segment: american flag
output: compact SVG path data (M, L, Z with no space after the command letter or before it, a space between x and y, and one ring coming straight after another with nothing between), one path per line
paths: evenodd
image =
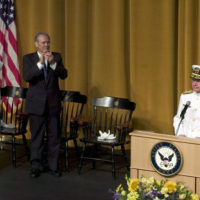
M17 47L16 28L15 17L14 4L13 0L0 0L0 69L2 66L2 69L0 75L0 85L1 87L10 86L20 86L21 84L18 59Z

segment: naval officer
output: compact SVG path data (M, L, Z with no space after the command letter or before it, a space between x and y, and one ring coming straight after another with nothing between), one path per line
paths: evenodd
M192 138L199 138L200 140L200 65L192 65L192 72L191 76L192 82L192 90L185 92L181 94L177 113L174 117L173 124L176 136L180 136Z

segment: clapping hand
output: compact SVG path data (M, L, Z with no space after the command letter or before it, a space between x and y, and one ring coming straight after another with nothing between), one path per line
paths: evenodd
M46 52L42 54L40 58L40 62L39 60L40 63L44 63L45 59L46 60L51 64L54 64L55 63L53 54L51 53L53 52Z
M53 52L46 52L44 55L45 59L47 59L50 64L54 64L55 63L53 54L51 53Z

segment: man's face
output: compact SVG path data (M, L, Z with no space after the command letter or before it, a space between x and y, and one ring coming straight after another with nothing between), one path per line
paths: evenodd
M39 35L36 42L35 41L35 45L39 53L42 53L40 54L48 52L50 49L50 42L49 37L48 37L45 35Z
M192 85L193 91L198 92L196 93L200 93L200 80L196 80L194 78L192 81Z

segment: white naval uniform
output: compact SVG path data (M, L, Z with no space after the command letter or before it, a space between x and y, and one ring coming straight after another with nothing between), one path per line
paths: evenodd
M180 115L184 107L188 101L190 101L190 105L186 111L185 116L182 122L181 122L179 130L177 135L184 135L187 137L193 138L200 137L200 93L197 93L193 91L189 92L188 92L181 94L179 103L178 110L176 116L174 116L173 127L174 125L175 134L178 127L178 125L181 119Z

